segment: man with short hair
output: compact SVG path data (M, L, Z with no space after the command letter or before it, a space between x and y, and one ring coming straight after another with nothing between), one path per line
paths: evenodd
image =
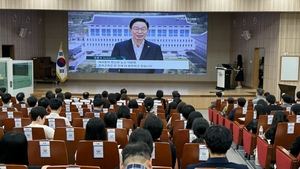
M135 143L130 143L125 146L122 152L122 161L120 164L120 169L152 169L152 162L151 155L151 151L147 144L144 142L137 142Z
M206 163L192 164L187 166L187 169L204 168L225 168L244 169L248 169L247 165L234 163L233 162L229 162L227 158L226 157L226 153L231 146L233 139L232 134L230 130L223 126L217 125L213 125L208 128L205 133L204 136L205 143L210 155Z
M38 106L31 109L31 124L25 127L38 127L43 128L45 133L46 139L53 139L54 137L54 129L53 129L46 125L44 125L45 121L45 116L46 118L47 113L46 109L40 106Z
M262 95L264 94L264 90L261 88L257 88L256 91L256 96L257 98L252 100L253 105L254 104L257 104L258 101L262 99L265 100L265 99Z
M276 110L283 110L283 108L279 106L278 107L275 103L276 99L274 95L268 95L266 98L267 104L268 104L265 108L267 114L269 115L271 112L271 111Z
M246 103L246 99L242 97L240 99L239 97L237 101L238 103L238 107L242 107L243 108ZM233 121L235 116L236 108L233 108L228 116L228 119Z
M16 98L18 102L18 104L26 104L25 99L25 94L23 92L19 92L16 96Z
M217 99L211 102L211 107L212 109L215 108L216 104L216 100L219 100L223 101L222 100L221 96L222 98L222 92L216 92L216 98Z
M97 113L103 112L103 108L104 102L103 103L102 99L97 98L93 100L93 102L94 108L92 112Z
M11 94L8 93L4 93L2 97L2 103L3 101L2 108L11 108L12 107L11 98ZM14 108L16 112L19 111L15 108Z
M29 107L35 107L38 101L36 97L35 96L31 96L27 98L27 103Z
M61 111L62 107L62 101L61 101L58 99L51 99L49 103L51 112L48 116L46 116L47 119L51 118L58 119L64 119L66 124L66 127L72 127L69 121L66 117L60 116L59 115Z
M62 93L62 89L60 88L56 88L55 90L56 96L58 93Z
M47 110L49 109L49 99L47 97L43 97L39 99L38 102L38 106L42 106L43 107Z
M292 105L290 103L292 99L292 97L286 94L284 94L281 96L281 100L282 104L281 102L281 107L291 107Z

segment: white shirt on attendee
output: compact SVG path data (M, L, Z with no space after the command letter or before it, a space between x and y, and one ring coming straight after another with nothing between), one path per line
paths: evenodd
M59 115L59 114L51 112L50 114L46 116L47 119L51 118L56 119L64 119L66 124L66 127L72 127L69 121L66 117L60 116Z
M27 126L24 127L31 127L44 128L44 132L45 132L46 139L49 139L50 140L54 138L54 132L55 130L45 125L37 124L32 124L32 123Z

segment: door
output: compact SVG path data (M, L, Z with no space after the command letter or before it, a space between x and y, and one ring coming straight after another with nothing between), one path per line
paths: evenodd
M265 49L263 48L255 48L253 66L253 88L263 88L263 79L264 65L264 61Z

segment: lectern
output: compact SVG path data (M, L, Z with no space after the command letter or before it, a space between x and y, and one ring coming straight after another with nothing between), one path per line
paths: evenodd
M224 90L229 89L231 89L230 80L233 69L222 67L216 67L217 71L217 84L216 89Z

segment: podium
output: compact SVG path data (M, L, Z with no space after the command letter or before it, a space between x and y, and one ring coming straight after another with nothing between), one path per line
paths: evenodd
M293 97L295 97L295 94L296 86L282 84L278 84L278 85L280 89L280 96L284 93L289 95Z
M233 73L233 69L231 69L223 67L216 67L217 71L217 84L216 89L225 90L227 89L231 89L231 74Z

